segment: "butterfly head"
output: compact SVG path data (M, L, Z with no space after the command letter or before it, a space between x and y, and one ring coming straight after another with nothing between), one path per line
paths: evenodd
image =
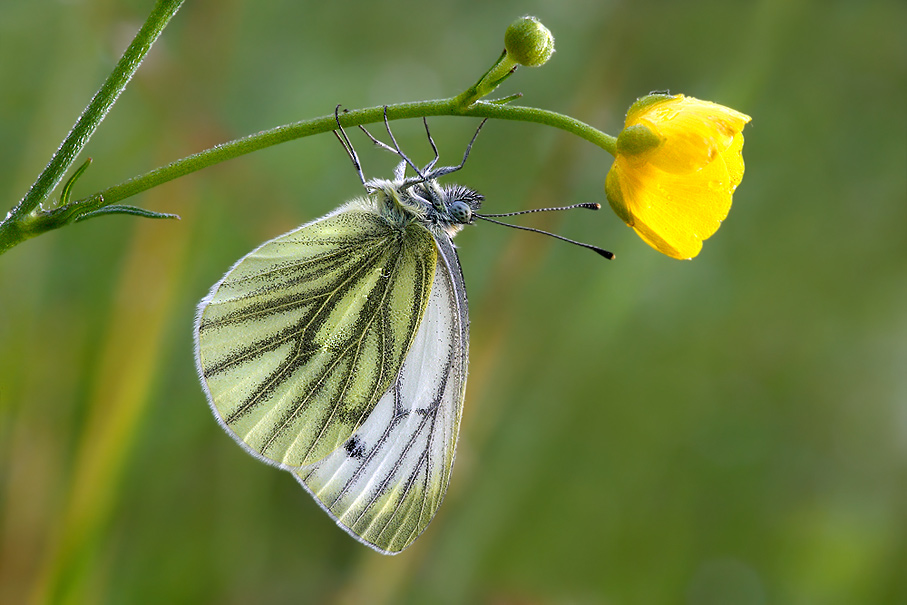
M434 225L445 231L451 237L457 233L463 226L473 223L484 199L482 195L476 191L467 187L455 184L440 185L433 177L413 186L408 190L414 199L421 203L425 211L424 220L429 224Z
M429 131L427 121L423 118L427 136L436 157L421 169L401 150L394 137L389 125L386 106L384 110L385 128L393 144L388 145L375 138L362 125L358 126L374 144L381 148L396 154L401 160L394 171L393 180L375 179L365 180L358 157L341 124L338 104L335 110L335 119L338 128L334 132L351 159L369 196L379 205L381 214L391 221L402 226L413 220L419 221L427 227L452 237L465 225L474 223L484 197L474 190L458 185L439 185L438 179L463 168L473 145L486 120L481 121L466 149L459 165L437 167L438 151ZM406 172L409 166L416 176L407 177Z

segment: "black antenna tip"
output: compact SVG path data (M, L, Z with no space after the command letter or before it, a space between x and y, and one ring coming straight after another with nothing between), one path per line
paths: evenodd
M516 229L538 233L545 235L585 248L592 250L601 256L609 260L614 259L614 254L597 246L574 240L546 231L529 227L502 222L490 217L509 216L513 214L523 214L529 212L533 212L547 210L555 210L553 209L540 209L502 215L485 215L477 213L472 214L474 217L496 224ZM578 205L569 207L571 208L578 207Z

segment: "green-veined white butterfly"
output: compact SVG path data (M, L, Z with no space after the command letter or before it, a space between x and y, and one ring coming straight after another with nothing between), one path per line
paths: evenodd
M224 429L253 456L291 472L344 531L383 554L396 554L411 544L431 522L446 492L453 463L466 385L469 323L464 279L451 238L467 223L494 215L478 215L483 196L471 189L453 184L440 185L436 179L463 168L481 124L458 166L435 168L438 151L428 133L436 157L421 170L401 152L384 117L394 148L369 138L402 157L392 180L364 178L355 152L337 117L338 138L351 157L367 192L325 216L266 242L238 261L200 302L195 324L196 362L211 409ZM415 177L404 176L407 164L417 173ZM610 253L582 243L608 258Z

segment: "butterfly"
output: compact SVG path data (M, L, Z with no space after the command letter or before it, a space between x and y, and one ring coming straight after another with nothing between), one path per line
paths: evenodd
M511 215L479 215L484 196L465 186L438 183L438 179L463 168L484 121L479 125L458 166L436 167L439 154L425 123L435 159L420 169L401 151L389 127L385 110L385 125L394 147L384 144L362 129L374 143L402 158L391 180L364 178L358 158L335 112L338 129L334 132L352 160L366 193L330 213L266 242L239 260L199 304L195 324L195 348L198 374L212 411L223 428L254 457L291 472L322 508L351 536L382 554L396 554L409 546L429 525L446 493L453 466L467 379L469 321L465 283L452 238L462 227L482 218ZM407 165L417 174L406 177Z

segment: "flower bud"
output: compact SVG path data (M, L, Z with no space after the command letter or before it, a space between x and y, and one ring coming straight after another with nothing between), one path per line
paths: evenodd
M535 17L525 16L514 21L507 29L505 35L505 49L512 60L521 65L528 66L541 66L550 59L554 51L554 38L550 31Z

